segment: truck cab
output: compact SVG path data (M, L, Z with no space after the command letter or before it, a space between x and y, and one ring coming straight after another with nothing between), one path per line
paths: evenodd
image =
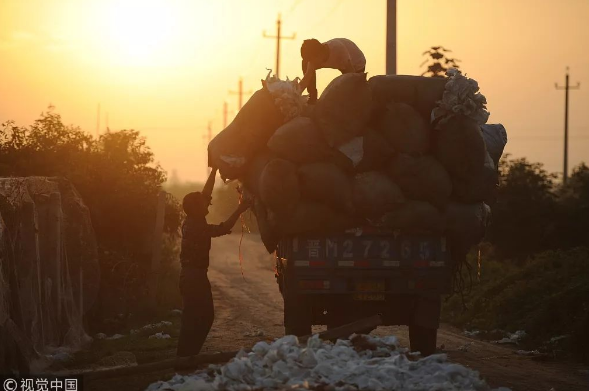
M310 334L312 325L326 325L328 329L379 313L385 325L409 325L411 349L426 355L434 353L436 348L436 337L440 314L441 295L451 292L453 266L445 237L439 234L424 232L405 232L369 227L364 227L337 233L299 235L284 237L276 250L276 277L284 302L284 317L285 333L299 336Z

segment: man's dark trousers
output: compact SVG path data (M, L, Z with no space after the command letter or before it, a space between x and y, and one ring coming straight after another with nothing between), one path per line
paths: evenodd
M214 318L214 307L211 286L207 274L207 269L190 266L183 266L180 275L180 291L182 295L184 308L183 309L182 320L177 352L177 356L182 357L197 355L200 351L212 326Z

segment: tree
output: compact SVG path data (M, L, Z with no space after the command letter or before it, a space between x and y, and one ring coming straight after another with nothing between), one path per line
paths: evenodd
M559 190L559 198L557 226L557 236L559 248L568 248L576 246L585 245L589 242L589 167L582 163L574 168L571 176L565 185Z
M510 160L508 154L500 161L501 184L498 190L497 202L493 208L493 222L489 230L488 238L495 246L501 257L514 258L522 260L531 255L543 250L551 248L554 242L556 207L556 197L554 193L554 175L548 174L543 168L542 163L530 163L525 158Z
M446 71L452 68L460 69L457 63L461 60L454 58L449 58L446 54L452 51L441 46L433 46L422 54L428 58L419 66L422 67L427 63L431 61L426 70L421 74L422 76L439 77L445 77Z

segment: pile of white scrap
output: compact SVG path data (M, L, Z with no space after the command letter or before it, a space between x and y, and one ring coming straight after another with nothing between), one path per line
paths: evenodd
M339 340L334 344L320 340L317 336L309 339L306 344L300 344L295 336L286 336L271 343L261 342L255 345L250 353L242 351L230 362L222 366L211 366L208 371L186 376L178 375L167 381L160 381L149 386L146 391L181 390L303 390L433 390L439 391L450 390L469 390L484 391L491 389L477 372L458 364L449 362L445 354L438 354L423 358L408 353L406 349L400 348L395 337L380 338L360 336L354 336L349 340ZM508 391L505 387L496 391Z

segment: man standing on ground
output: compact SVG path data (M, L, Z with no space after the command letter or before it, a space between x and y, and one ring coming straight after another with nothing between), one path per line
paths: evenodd
M343 74L348 73L360 73L365 72L366 60L363 53L354 42L345 38L335 38L321 44L318 40L314 39L305 40L301 47L302 65L302 69L304 76L299 85L299 91L302 93L306 88L309 93L309 98L308 103L313 104L317 99L316 76L316 70L324 68L339 69Z
M196 355L200 352L213 323L214 317L214 308L211 287L207 274L209 263L209 252L211 248L211 238L229 234L239 217L250 206L247 202L241 203L235 212L224 222L218 225L208 224L206 220L217 169L213 169L202 192L193 192L185 196L183 200L183 208L187 216L182 226L181 263L182 267L180 275L180 289L183 299L183 310L180 333L177 350L177 357L186 357Z

